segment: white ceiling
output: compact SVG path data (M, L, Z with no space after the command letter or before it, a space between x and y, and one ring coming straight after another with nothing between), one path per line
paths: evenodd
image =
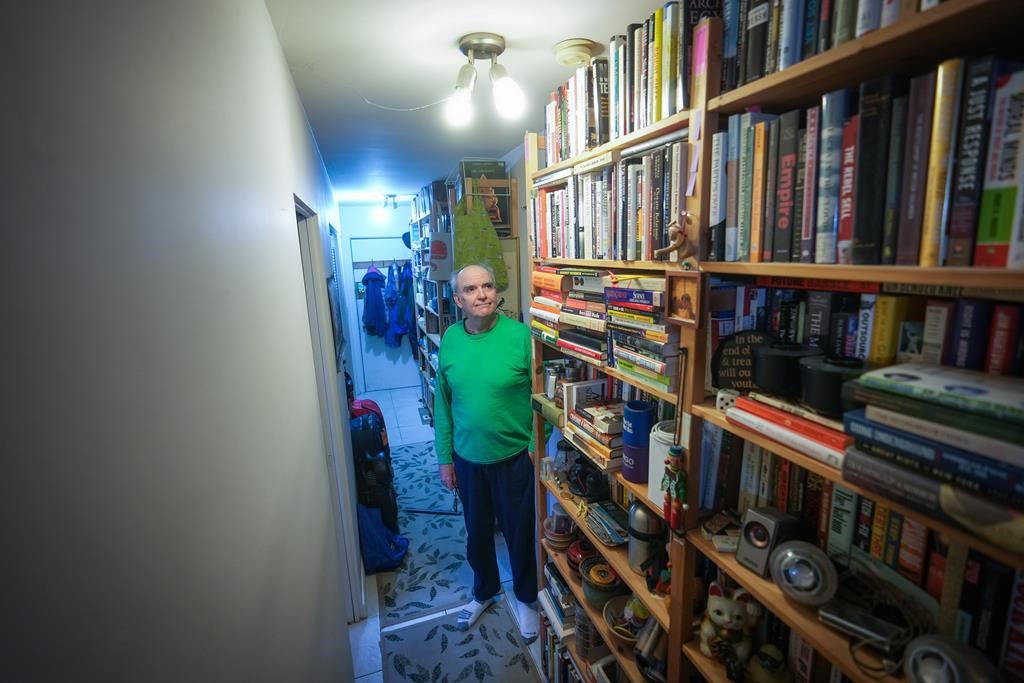
M460 157L501 157L522 143L524 132L541 130L544 104L553 88L568 78L572 70L556 63L552 47L563 39L584 37L606 45L612 34L623 33L627 24L641 21L663 3L659 0L511 0L505 3L461 0L265 0L336 192L413 193L429 181L446 176ZM493 112L487 62L478 62L474 121L465 129L453 129L443 122L442 104L400 113L368 105L363 98L388 107L413 108L440 101L452 93L457 72L465 59L457 49L458 37L475 31L491 31L505 36L508 49L499 59L526 93L528 107L521 121L505 122Z

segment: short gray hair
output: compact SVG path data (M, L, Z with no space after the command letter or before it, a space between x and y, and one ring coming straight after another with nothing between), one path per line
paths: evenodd
M464 270L470 267L478 267L487 271L490 275L492 279L492 282L496 282L496 276L492 267L484 263L472 263L464 266L453 273L450 279L450 286L453 294L459 293L457 286L459 276Z

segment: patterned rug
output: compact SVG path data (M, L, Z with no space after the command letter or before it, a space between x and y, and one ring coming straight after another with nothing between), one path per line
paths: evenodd
M459 631L455 625L456 614L448 615L382 634L384 683L411 681L415 683L460 683L464 681L522 682L540 680L531 658L522 645L514 622L508 612L506 600L502 600L489 607L474 626L466 632Z
M399 508L399 526L401 534L410 540L409 552L397 571L378 574L377 581L381 610L381 626L385 627L423 615L435 613L467 603L471 598L472 572L466 561L466 533L463 518L459 516L410 513L410 509L452 511L453 495L441 485L432 441L395 447L392 451L392 461Z

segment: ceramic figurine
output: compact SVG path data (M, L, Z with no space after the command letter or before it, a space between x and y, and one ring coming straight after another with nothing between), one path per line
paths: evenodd
M736 589L729 594L718 582L714 582L709 586L707 609L700 626L700 648L702 653L719 661L735 658L741 665L747 661L750 656L752 647L750 632L752 617L749 608L752 602L750 594L743 589Z

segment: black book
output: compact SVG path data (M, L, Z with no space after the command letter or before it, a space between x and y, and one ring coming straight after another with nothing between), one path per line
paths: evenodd
M821 348L826 351L830 350L829 342L831 318L833 303L833 293L825 291L810 291L807 295L807 306L805 343Z
M765 64L764 74L771 74L778 70L779 42L779 38L781 18L782 0L771 0L771 5L769 15L769 21L768 38L766 43Z
M636 30L643 27L640 23L632 23L627 26L626 35L625 62L625 125L627 134L635 129L634 123L637 103L634 96L636 86L635 71Z
M827 51L831 46L832 14L832 10L835 0L819 0L819 13L817 18L818 30L817 28L818 40L817 53L821 53Z
M606 338L600 333L592 332L579 328L561 328L559 331L559 337L567 341L601 353L606 350Z
M793 110L784 114L778 120L777 161L776 165L774 189L769 188L769 196L774 196L773 213L773 224L766 222L766 230L770 224L773 232L771 261L789 262L791 258L792 240L795 217L799 215L796 211L796 203L797 191L796 187L798 168L800 110Z
M778 155L780 128L780 121L777 117L768 123L764 202L764 215L762 245L762 262L769 262L773 261L776 214Z
M591 90L592 106L595 112L594 116L595 130L594 140L595 146L599 146L609 141L609 107L610 103L609 92L609 63L607 58L598 57L593 59L590 68L592 75Z
M971 637L971 645L980 650L992 661L998 661L1002 653L1003 637L1012 600L1012 592L1015 576L1014 570L998 561L985 557L982 566L980 605L979 617L973 625Z
M903 95L893 99L891 123L889 138L888 163L886 181L886 192L884 210L881 263L885 265L896 264L896 254L901 191L902 187L903 161L907 122L908 96Z
M881 262L881 258L886 188L886 177L892 109L892 99L899 85L894 76L889 75L860 85L860 112L859 135L856 151L856 191L853 233L852 262L857 265L873 265Z
M817 54L818 48L818 28L821 0L805 0L804 9L801 59L806 59Z
M996 81L1003 75L1020 68L1020 64L999 60L989 56L970 60L966 68L961 105L960 126L956 145L956 168L954 172L951 210L948 227L948 254L945 266L970 266L972 262L985 164Z
M771 15L771 0L751 0L747 16L745 55L745 83L749 83L762 77L765 72L765 60Z
M799 128L797 136L798 151L794 190L794 206L792 214L791 242L788 261L793 262L799 262L801 255L802 223L806 168L805 170L806 154L806 128Z
M748 16L751 0L739 0L739 18L737 36L737 56L736 77L734 81L734 87L744 84L746 81L746 58L747 42L746 31Z

